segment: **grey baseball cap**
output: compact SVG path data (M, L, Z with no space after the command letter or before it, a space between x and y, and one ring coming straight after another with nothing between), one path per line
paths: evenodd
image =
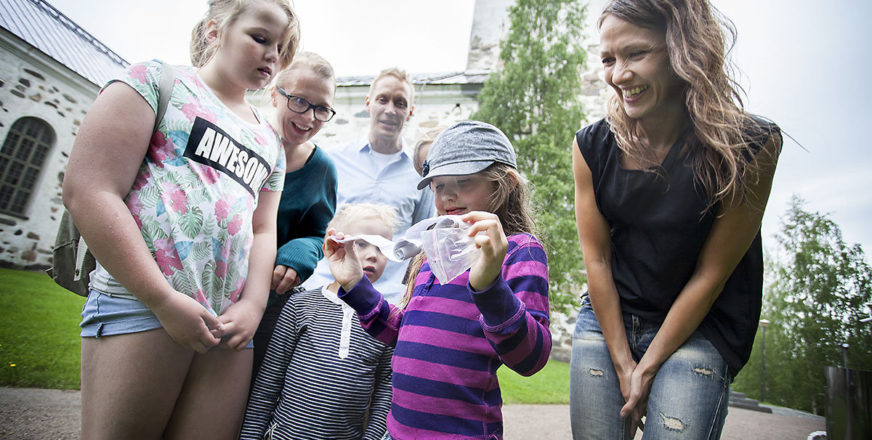
M482 171L494 163L502 163L517 169L516 154L509 140L504 133L494 126L483 122L468 120L456 123L443 131L434 141L429 150L427 158L423 166L423 179L417 184L418 190L428 186L433 177L442 176L453 176L474 174Z

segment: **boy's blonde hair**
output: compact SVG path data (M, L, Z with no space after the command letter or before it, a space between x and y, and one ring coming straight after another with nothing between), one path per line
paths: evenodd
M392 237L398 223L397 211L394 207L382 204L362 203L356 203L342 205L327 226L328 230L332 228L338 231L345 231L353 224L366 219L374 219L378 220L383 224L389 228Z
M238 18L253 2L252 0L209 0L207 13L204 18L199 21L192 31L190 46L190 53L192 65L198 68L208 63L215 54L218 46L218 41L208 42L206 36L206 29L208 22L214 20L217 24L217 31L222 32L234 23ZM300 39L300 30L299 21L288 0L258 0L256 1L270 2L280 7L288 17L288 32L282 44L282 49L279 55L279 64L282 69L289 65L293 59Z
M406 71L396 67L391 67L381 71L372 82L368 94L370 98L378 81L387 76L392 76L405 83L409 86L410 91L409 102L410 107L414 101L414 86L409 75L408 75Z

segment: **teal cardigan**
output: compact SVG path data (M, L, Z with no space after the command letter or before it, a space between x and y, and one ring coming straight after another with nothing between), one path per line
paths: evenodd
M301 169L286 173L277 218L277 255L275 264L287 266L295 270L303 282L311 276L317 263L323 256L322 246L328 222L332 219L336 209L337 173L333 162L322 149L316 146L312 156Z

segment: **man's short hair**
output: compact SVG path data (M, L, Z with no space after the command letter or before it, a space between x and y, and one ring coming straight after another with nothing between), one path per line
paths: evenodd
M392 76L409 85L410 92L409 103L410 107L414 101L414 85L406 71L397 67L391 67L381 71L372 82L368 94L371 97L374 87L379 80L387 76Z

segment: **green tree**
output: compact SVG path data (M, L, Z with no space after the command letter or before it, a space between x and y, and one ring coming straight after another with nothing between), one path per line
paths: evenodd
M779 247L768 268L772 275L765 294L762 317L772 321L766 332L766 400L777 404L823 414L826 380L823 369L828 366L841 366L843 362L842 343L849 343L848 364L849 368L872 369L872 324L859 322L869 314L864 304L872 301L872 271L859 244L846 245L839 226L826 215L805 210L803 200L795 195L786 214L781 220L782 230L776 237ZM759 333L754 353L746 368L750 372L738 378L736 387L756 396L759 389L760 339Z
M501 42L500 62L503 66L486 81L479 97L480 108L471 118L490 123L500 128L512 141L518 154L519 167L530 183L540 236L547 250L551 285L551 309L567 312L575 304L579 288L586 280L582 270L582 259L575 226L571 156L572 136L581 127L583 112L578 98L581 92L581 72L586 56L582 43L585 6L574 0L518 0L510 10L511 24L507 38Z

